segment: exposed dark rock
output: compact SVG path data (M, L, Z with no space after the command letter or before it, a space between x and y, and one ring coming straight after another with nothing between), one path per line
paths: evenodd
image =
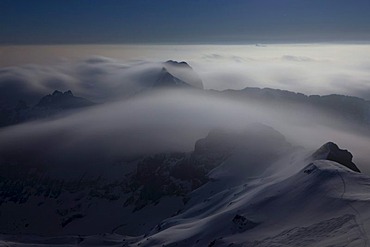
M69 90L63 93L57 90L50 95L44 96L39 102L36 106L37 107L49 108L58 109L70 109L84 107L93 105L93 103L88 100L85 99L80 97L75 97L71 91Z
M83 218L85 216L82 214L77 214L73 215L62 222L61 225L63 228L67 225L69 224L73 221L77 219Z
M15 106L10 108L4 108L0 109L0 127L2 127L21 123L32 120L45 118L59 114L65 111L86 107L93 106L94 103L86 99L79 97L74 96L72 92L69 90L63 93L57 90L56 89L53 93L43 97L36 105L32 107L28 106L26 102L20 99Z
M237 149L247 150L245 149L254 150L264 150L267 152L273 152L277 149L281 149L281 147L290 147L292 146L288 143L283 135L274 129L268 126L261 124L256 123L248 126L243 132L239 133L231 133L221 130L212 130L206 138L201 139L196 142L195 147L194 154L198 155L215 156L215 157L228 155Z
M361 98L343 95L337 95L335 94L322 96L316 95L310 95L310 96L285 90L266 88L247 87L247 88L240 90L226 90L220 93L227 96L237 97L243 99L247 99L275 106L275 107L280 106L297 108L302 107L307 107L315 109L319 109L329 116L342 118L349 121L367 125L370 124L370 102Z
M202 80L198 74L194 71L190 65L183 61L182 62L172 61L174 60L169 60L164 63L163 64L165 69L171 74L177 78L185 82L190 86L193 88L204 89L203 83Z
M316 160L322 159L336 162L352 170L353 171L361 173L360 172L360 171L356 165L352 162L353 155L347 150L340 149L337 144L336 144L332 142L328 142L322 146L316 151L312 154L312 157Z
M252 221L248 219L244 216L238 214L236 214L232 221L235 226L236 226L238 231L243 232L247 230L251 229L259 225L258 224L258 223Z
M131 177L129 187L133 195L126 200L125 205L126 206L134 204L135 206L134 211L139 210L149 204L155 203L156 205L163 196L185 196L193 190L199 187L208 181L207 173L209 172L210 168L206 165L207 160L200 157L194 157L185 153L174 153L170 154L159 154L150 156L143 159L138 163L136 173ZM213 164L219 164L220 161Z
M156 87L162 87L166 88L166 87L170 88L177 87L190 87L190 85L169 73L167 69L163 67L159 75L159 76L154 85Z
M222 130L213 130L209 132L209 134L204 138L199 140L195 143L194 154L199 155L205 155L218 157L219 156L229 155L235 147L236 145L236 137L238 137L230 133L228 133Z
M16 105L15 107L15 111L18 112L24 110L29 109L29 107L25 101L21 100L19 100Z
M191 70L191 66L187 63L184 61L178 62L173 60L169 60L165 62L165 64L184 68L190 68Z

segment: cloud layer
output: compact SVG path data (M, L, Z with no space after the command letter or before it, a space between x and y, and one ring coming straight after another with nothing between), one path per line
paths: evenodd
M219 90L230 89L240 89L248 86L277 88L310 94L345 94L359 96L370 100L370 59L367 55L370 51L370 45L330 44L309 44L305 45L234 45L230 46L204 45L167 46L163 45L153 46L104 45L56 46L0 47L0 65L4 65L0 75L0 86L12 80L24 88L31 82L37 82L39 90L47 89L55 87L66 87L87 95L87 90L98 90L102 95L116 86L131 82L130 75L136 72L132 70L125 71L129 65L147 62L159 62L173 59L188 62L202 78L206 88ZM49 65L24 65L33 63ZM27 81L26 86L20 81ZM92 97L97 93L90 92ZM4 68L8 65L16 66ZM113 59L104 59L108 57Z
M57 89L63 91L71 89L75 94L104 104L57 119L28 123L0 130L0 149L3 153L3 160L21 153L27 162L68 165L86 164L100 166L109 161L115 162L125 157L148 153L174 151L191 151L196 140L205 136L212 128L223 128L240 131L251 122L260 122L269 125L282 132L292 143L313 149L317 148L327 141L333 141L353 152L361 170L370 171L367 165L367 148L370 144L370 140L366 134L357 132L357 127L345 122L339 123L337 119L331 119L319 111L312 112L300 109L293 111L289 108L274 108L268 105L247 101L240 101L199 91L158 91L127 99L148 87L163 66L161 62L170 59L187 61L201 77L206 88L219 90L230 89L239 89L249 86L280 88L311 94L327 94L334 93L353 94L366 97L369 91L369 70L370 60L366 55L370 48L364 45L276 45L272 46L190 46L176 47L172 46L140 47L103 47L85 47L82 51L72 47L59 48L68 59L50 63L51 59L61 54L55 51L50 54L32 51L29 57L25 56L21 60L13 61L13 66L5 66L0 69L0 97L2 105L11 104L22 98L33 104L41 97ZM33 60L41 62L39 64L26 63ZM85 53L98 55L85 57ZM13 48L7 48L5 53L9 52ZM3 56L1 62L5 63Z

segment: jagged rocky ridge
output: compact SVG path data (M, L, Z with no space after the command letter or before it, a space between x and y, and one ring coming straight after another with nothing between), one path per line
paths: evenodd
M47 95L41 98L37 104L33 106L28 106L25 101L20 100L14 108L0 110L0 127L12 125L17 124L28 121L33 120L51 117L59 114L78 109L88 107L95 105L94 103L86 99L79 97L74 96L72 92L69 90L65 92L61 92L56 90L51 94Z
M51 117L74 110L97 105L90 100L80 97L75 97L70 89L64 92L56 90L53 93L42 97L36 104L30 106L24 99L13 99L4 98L4 100L0 100L0 127L8 126L32 120L41 119ZM153 72L149 71L148 76L143 76L143 79L139 74L135 75L141 78L135 87L131 88L132 92L125 90L122 96L128 98L137 96L139 94L153 90L170 89L203 89L203 82L197 73L185 62L179 62L170 60L159 64L161 66ZM120 91L119 84L117 90Z
M322 96L316 95L307 95L284 90L268 88L260 88L248 87L241 90L227 90L220 92L212 91L215 93L233 97L234 98L255 100L256 101L266 103L272 105L276 105L295 109L300 108L306 111L310 108L324 111L329 116L342 118L351 122L359 123L368 126L370 123L370 102L364 99L352 96L340 95L335 94Z
M171 74L176 78L176 77L180 80L184 82L188 85L194 88L200 89L204 89L204 86L201 78L200 77L193 69L189 64L183 61L182 62L172 61L174 60L169 60L164 63L164 67L163 67L167 72Z
M370 123L370 102L357 97L341 95L324 95L326 96L312 95L308 96L303 94L283 90L267 88L254 88L250 87L240 90L226 90L221 92L212 90L204 90L203 82L197 73L185 62L179 62L170 60L159 64L159 68L152 73L149 73L150 77L144 77L140 87L130 92L125 92L126 97L134 97L142 93L155 89L171 88L190 89L202 89L205 94L216 94L222 97L230 97L234 99L246 100L250 100L269 105L272 107L281 107L304 110L315 109L322 111L330 117L336 118L338 117L350 122L354 122L368 127ZM56 91L52 94L44 97L37 103L33 106L29 106L23 99L19 99L17 104L13 105L5 104L0 106L0 127L8 126L30 120L47 117L70 110L94 105L91 101L72 95L71 91L62 92Z
M37 103L35 107L41 108L56 109L71 109L85 107L93 105L94 104L90 101L83 98L74 96L72 92L69 90L64 92L64 93L57 90L52 93L52 94L45 96Z
M181 87L191 87L190 85L176 77L169 73L167 69L166 68L162 68L157 80L154 84L153 87L156 88L172 88L172 87L176 88Z

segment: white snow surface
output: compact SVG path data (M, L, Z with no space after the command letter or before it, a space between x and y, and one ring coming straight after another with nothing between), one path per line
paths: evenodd
M152 233L150 240L141 240L142 246L278 246L368 246L369 242L368 238L369 220L370 178L353 172L339 164L331 161L318 160L311 163L291 176L273 176L245 179L242 184L230 187L225 178L216 179L193 193L194 200L178 215L162 222L160 231ZM250 229L234 223L233 219L236 215L240 215L256 224Z
M102 226L119 215L116 222L133 222L126 229L135 228L135 222L143 222L161 218L166 218L144 235L132 237L112 233L93 235L73 235L52 237L29 235L5 234L0 236L0 246L199 246L369 246L370 222L370 177L350 170L338 163L326 160L312 160L305 150L293 149L294 151L283 150L279 159L272 161L267 157L256 155L236 153L209 173L210 181L187 195L189 199L183 206L176 202L176 198L166 198L159 203L134 213L128 209L126 213L120 212L121 200L110 205L98 206L101 202L94 204L97 211L82 219L71 223L76 226L68 229L82 229L89 226L89 217L100 217ZM183 207L172 217L154 215L174 208ZM1 208L14 206L5 204ZM254 167L260 168L248 173ZM106 207L106 212L98 211Z

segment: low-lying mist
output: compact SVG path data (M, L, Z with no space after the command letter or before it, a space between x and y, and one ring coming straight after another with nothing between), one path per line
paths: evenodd
M280 45L210 46L72 46L24 48L21 56L10 56L20 52L18 47L2 47L0 63L4 65L0 70L0 107L12 106L19 100L24 100L31 105L36 104L40 98L56 90L72 90L75 95L94 101L98 105L53 118L29 122L0 129L0 159L4 161L16 161L26 165L35 166L72 167L76 170L94 167L102 169L109 163L116 163L143 155L161 152L187 152L192 150L196 141L215 128L241 132L249 124L257 122L271 126L281 133L294 145L314 150L330 140L351 151L358 166L365 174L370 172L368 149L370 145L369 130L350 121L335 117L320 109L286 103L275 105L264 102L227 96L212 90L240 89L250 86L278 88L309 94L324 94L339 93L369 98L370 59L366 55L370 49L368 45L327 45ZM153 81L163 67L163 62L169 59L186 60L202 80L205 89L151 90ZM169 71L181 79L183 71ZM62 55L66 58L56 61ZM29 63L36 61L40 64Z
M366 172L370 171L367 165L368 155L367 148L370 144L370 136L356 131L357 126L338 119L333 119L318 110L310 108L305 109L291 107L287 103L286 107L275 107L268 104L261 104L254 101L234 99L206 91L180 89L178 90L156 90L128 99L100 105L51 120L36 121L5 128L0 131L0 154L4 160L16 157L24 163L30 165L63 166L74 167L74 170L92 168L102 169L108 164L130 159L143 155L165 152L185 152L193 150L195 141L207 135L211 129L223 129L231 131L243 131L249 124L258 122L272 127L283 134L293 145L302 146L311 150L317 149L327 141L333 141L343 148L349 149L354 155L360 169Z

